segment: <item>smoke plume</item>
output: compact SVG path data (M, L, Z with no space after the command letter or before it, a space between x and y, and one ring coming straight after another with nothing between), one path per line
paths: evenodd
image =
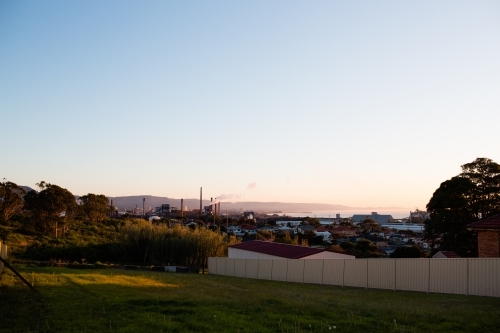
M244 193L236 194L222 194L217 197L214 203L214 204L219 202L222 201L236 202L237 201L243 196L244 196L245 192L253 189L256 188L257 184L256 182L251 182L247 187Z

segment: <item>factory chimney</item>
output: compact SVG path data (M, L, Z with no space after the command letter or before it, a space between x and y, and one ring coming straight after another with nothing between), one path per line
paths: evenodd
M183 210L184 212L183 203L183 198L181 198L181 216L183 216Z
M144 218L145 214L145 198L143 198L143 214L142 214Z
M201 217L202 211L202 187L200 187L200 207L199 214Z

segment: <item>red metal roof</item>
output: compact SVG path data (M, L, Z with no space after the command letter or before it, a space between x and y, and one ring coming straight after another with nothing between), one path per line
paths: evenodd
M441 253L447 258L462 258L458 255L453 251L440 251L440 253Z
M313 248L279 243L259 241L249 241L247 242L229 246L232 248L250 251L260 253L291 259L297 259L301 258L325 251L324 249Z
M492 216L473 223L467 225L468 230L469 229L500 229L500 214L498 214Z

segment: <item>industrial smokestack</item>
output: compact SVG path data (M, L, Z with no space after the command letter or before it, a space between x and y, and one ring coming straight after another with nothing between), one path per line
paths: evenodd
M213 197L211 197L210 211L213 212Z
M183 210L184 212L183 203L183 198L181 198L181 216L183 216Z
M141 215L145 216L145 198L143 198L143 214Z

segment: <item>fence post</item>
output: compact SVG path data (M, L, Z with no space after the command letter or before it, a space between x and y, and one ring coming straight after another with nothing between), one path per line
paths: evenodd
M325 259L323 259L322 262L322 270L321 274L322 278L321 285L323 285L324 281L324 265Z
M344 287L345 281L345 263L346 259L343 259L343 276L342 283L342 287Z
M427 259L428 261L428 284L427 293L429 293L430 289L431 272L431 259Z
M394 261L394 291L396 291L397 283L397 259L393 259Z
M469 262L470 258L465 259L467 260L467 272L466 285L467 283L466 288L466 296L468 296L469 292Z
M366 276L366 286L365 288L367 291L368 287L368 280L369 276L368 271L368 260L366 257L366 271L367 269Z
M260 262L260 259L257 259L257 279L259 279L259 270L260 264L259 266Z

